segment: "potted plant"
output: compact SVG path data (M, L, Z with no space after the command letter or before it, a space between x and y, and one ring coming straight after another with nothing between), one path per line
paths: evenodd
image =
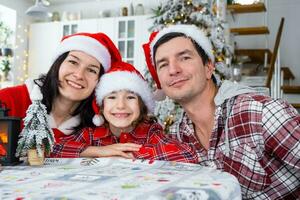
M3 23L5 22L0 21L0 56L4 57L1 59L0 68L1 72L2 70L3 81L7 81L9 72L11 69L11 65L10 60L9 60L12 55L12 49L10 48L11 44L11 37L13 32L8 26Z
M11 69L11 65L10 67L11 64L8 57L4 57L4 60L3 58L0 64L0 70L2 71L3 77L3 81L7 81L8 80L8 76Z
M3 23L5 22L0 21L0 43L2 50L1 48L2 55L2 56L6 56L2 54L4 53L2 52L6 52L5 49L10 47L11 43L10 42L11 37L13 33L13 32L10 28L10 27L5 24Z
M24 127L20 134L20 137L18 143L16 154L17 157L28 156L28 161L30 165L42 165L43 163L45 154L49 155L52 149L54 142L54 136L52 130L48 124L48 117L45 105L41 103L42 97L41 93L38 85L34 84L33 89L30 95L32 103L26 112L26 117L22 120L24 120Z

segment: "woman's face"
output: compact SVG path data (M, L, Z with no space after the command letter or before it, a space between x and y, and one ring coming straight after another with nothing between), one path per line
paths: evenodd
M126 90L122 90L117 92L113 92L106 96L103 101L104 108L103 109L103 114L105 118L109 123L110 128L125 130L130 130L132 127L132 123L137 120L140 115L140 111L139 102L138 96L134 93Z
M101 66L97 59L81 51L70 51L68 55L61 65L59 71L59 84L60 82L59 91L59 97L70 101L79 102L85 99L91 95L95 88L98 82L99 78L100 70Z

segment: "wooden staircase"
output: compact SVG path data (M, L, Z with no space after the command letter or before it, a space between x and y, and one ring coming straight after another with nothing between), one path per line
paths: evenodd
M265 12L266 10L265 4L263 3L258 3L254 4L246 5L235 4L229 5L227 6L227 10L230 12L234 19L234 14L252 13L259 12ZM250 35L265 34L269 34L269 32L268 27L264 26L259 26L257 27L249 27L235 28L231 28L230 31L232 34L237 35Z
M300 109L300 103L292 103L291 105L298 110Z
M281 87L284 93L295 94L300 94L300 86L296 85L284 85Z
M246 64L250 64L257 68L258 65L265 66L266 63L268 68L264 67L262 71L266 72L267 81L266 86L270 88L271 84L272 75L274 71L274 66L276 59L282 31L284 22L284 19L281 19L274 47L273 52L268 49L235 49L235 55L238 57L247 57L244 63ZM241 5L237 4L229 5L228 4L227 9L232 15L234 20L234 14L252 13L261 12L265 12L266 10L264 3L256 3L258 4L245 5ZM281 67L281 71L283 72L284 85L281 88L284 94L293 94L300 95L300 85L291 85L291 80L296 79L289 67ZM264 26L258 26L256 27L251 27L231 28L230 31L233 35L237 36L256 35L265 34L269 34L268 27ZM300 103L292 103L292 107L293 106L300 111Z
M300 95L300 85L284 85L280 88L282 89L284 94L293 94ZM291 103L292 106L300 111L300 103Z
M227 6L227 10L232 13L249 13L258 12L262 12L266 11L266 8L264 3L257 3L255 4L244 5L236 4L232 4Z
M231 28L230 31L232 34L237 35L252 35L265 34L269 34L269 32L268 27L264 26L259 26L261 27L249 27L235 28Z
M271 58L272 54L270 50L268 49L236 49L235 51L235 55L238 56L248 56L249 58L249 62L257 64L263 64L265 59L265 54L267 54L267 62L270 63Z
M285 80L289 80L287 81L291 80L294 80L295 78L294 74L292 72L289 67L281 67L281 69L283 72L283 79ZM288 85L290 84L289 82Z

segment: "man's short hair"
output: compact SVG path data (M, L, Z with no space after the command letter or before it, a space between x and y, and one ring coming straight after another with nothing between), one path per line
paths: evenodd
M187 36L183 33L175 32L171 32L161 37L156 43L153 48L153 59L155 59L156 52L158 47L163 44L169 41L174 38L178 37L182 37L190 39L198 54L202 59L204 65L209 61L209 57L208 56L199 44L197 43L191 38Z

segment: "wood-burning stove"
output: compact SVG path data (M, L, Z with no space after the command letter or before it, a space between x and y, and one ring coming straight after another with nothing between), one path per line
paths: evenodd
M19 159L15 156L18 140L18 138L20 131L20 125L21 119L16 117L9 117L8 114L9 109L0 101L0 164L3 165L14 165L18 163L19 163Z

